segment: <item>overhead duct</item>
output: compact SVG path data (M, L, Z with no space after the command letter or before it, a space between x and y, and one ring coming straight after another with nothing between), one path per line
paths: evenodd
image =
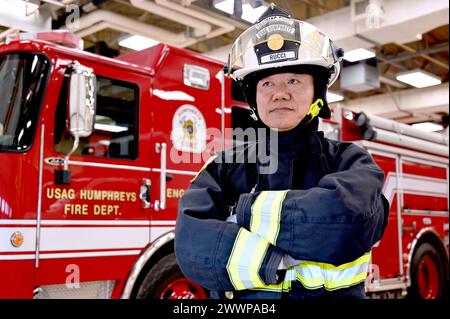
M155 3L159 5L167 8L171 10L171 12L175 11L184 15L187 15L194 18L205 21L211 24L218 26L219 28L210 33L207 37L208 38L216 37L220 35L225 34L234 30L235 26L232 24L215 17L209 14L201 12L197 10L180 5L172 2L168 0L155 0Z
M79 27L76 29L71 29L71 31L76 33L78 36L83 37L107 28L109 28L127 33L139 35L180 47L184 47L192 44L196 42L195 40L189 38L183 33L178 34L126 17L119 14L104 10L97 10L84 16L79 19Z
M420 0L408 0L407 3L403 0L383 0L383 9L384 13L382 22L377 28L370 24L366 24L364 20L360 20L352 22L352 14L350 6L312 18L306 21L317 27L331 38L338 45L342 47L347 51L358 48L369 48L373 46L373 41L382 45L388 43L406 43L418 40L415 36L429 31L435 28L449 23L449 4L447 0L433 0L432 2ZM361 39L358 35L371 40L372 42Z
M137 8L156 14L170 20L190 26L194 28L192 37L198 41L191 41L179 46L184 47L191 45L199 41L216 37L230 32L236 29L234 25L223 20L197 10L165 0L155 0L155 2L147 0L130 0L130 3ZM170 43L171 39L167 38L161 42ZM217 26L218 27L212 31L212 25Z
M130 34L137 35L152 39L159 41L162 41L162 37L169 34L167 30L161 29L165 32L161 32L154 28L138 29L140 24L142 27L146 27L146 24L141 22L133 21L138 23L125 23L119 19L113 22L109 21L102 21L80 31L75 32L78 36L82 38L89 35L106 29L110 29ZM171 42L164 41L169 44L175 46L182 47L190 45L196 41L194 40L190 40L182 33L178 34L171 34L172 40Z
M186 14L163 6L151 1L147 0L130 0L130 2L133 6L142 10L165 18L190 27L194 29L193 34L194 37L201 37L206 35L211 32L212 28L211 24L192 17Z
M106 10L97 10L80 18L79 23L79 27L75 30L70 30L82 37L86 36L104 29L109 28L132 34L140 35L146 37L171 45L182 48L190 46L200 41L216 37L234 30L234 25L196 10L190 9L168 1L161 1L153 2L146 0L130 0L131 4L141 9L164 17L171 20L193 27L194 31L192 37L183 32L178 34L144 23L126 17ZM212 25L219 27L212 31Z
M402 89L407 88L407 85L404 84L400 82L382 75L380 75L379 78L380 82L383 83L387 84L387 85Z
M379 74L377 66L377 60L374 58L364 60L351 63L344 61L343 66L341 70L340 81L340 88L344 90L355 92L360 92L377 89L380 87L380 81Z

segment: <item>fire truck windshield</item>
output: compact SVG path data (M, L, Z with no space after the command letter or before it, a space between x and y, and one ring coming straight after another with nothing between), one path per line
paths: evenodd
M38 119L39 110L41 106L49 71L49 60L44 56L39 54L27 53L15 53L5 55L0 57L0 152L5 151L20 152L27 151L31 146L36 128Z

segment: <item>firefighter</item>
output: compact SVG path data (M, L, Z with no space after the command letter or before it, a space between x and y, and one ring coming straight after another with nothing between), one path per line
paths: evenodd
M312 25L292 18L287 12L271 5L256 24L241 34L235 42L229 57L228 72L242 88L258 130L257 140L213 156L194 179L180 201L175 234L175 251L179 265L184 275L210 290L212 298L254 299L365 298L364 282L368 274L372 247L381 238L386 224L389 205L381 192L384 174L366 151L353 144L329 140L318 130L318 117L330 118L326 97L327 89L339 75L339 61L343 54L342 50L336 49L332 41ZM267 145L270 152L270 163L276 163L276 170L267 170L268 166L260 160L259 149ZM266 131L276 132L277 139L272 139L273 134L259 134ZM257 161L249 161L255 153Z

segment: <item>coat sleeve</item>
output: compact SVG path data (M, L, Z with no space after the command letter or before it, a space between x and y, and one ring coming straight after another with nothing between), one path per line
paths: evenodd
M277 269L283 254L281 250L269 243L266 239L254 234L234 223L226 221L228 208L227 208L221 181L223 165L213 162L207 164L192 182L180 201L175 232L175 251L178 263L184 275L188 278L211 290L221 291L240 290L277 283Z
M389 210L389 204L381 193L384 178L384 174L365 150L353 144L347 144L335 154L332 172L322 177L317 186L306 190L265 191L253 194L241 194L236 209L238 224L263 237L297 260L312 260L336 265L340 265L354 260L368 252L381 237L387 222L387 217Z

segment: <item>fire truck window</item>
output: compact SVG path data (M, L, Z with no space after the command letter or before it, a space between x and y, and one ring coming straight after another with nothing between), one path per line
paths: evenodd
M31 53L15 53L1 56L0 57L0 152L23 152L28 150L33 142L38 120L38 116L44 95L50 67L49 61L42 55Z
M102 77L97 76L97 103L94 130L91 136L80 139L80 144L74 155L84 155L88 156L112 158L133 159L137 158L137 95L138 90L136 85ZM67 93L67 78L65 78L57 109L55 121L55 150L62 153L67 154L70 150L73 144L73 137L66 131Z

